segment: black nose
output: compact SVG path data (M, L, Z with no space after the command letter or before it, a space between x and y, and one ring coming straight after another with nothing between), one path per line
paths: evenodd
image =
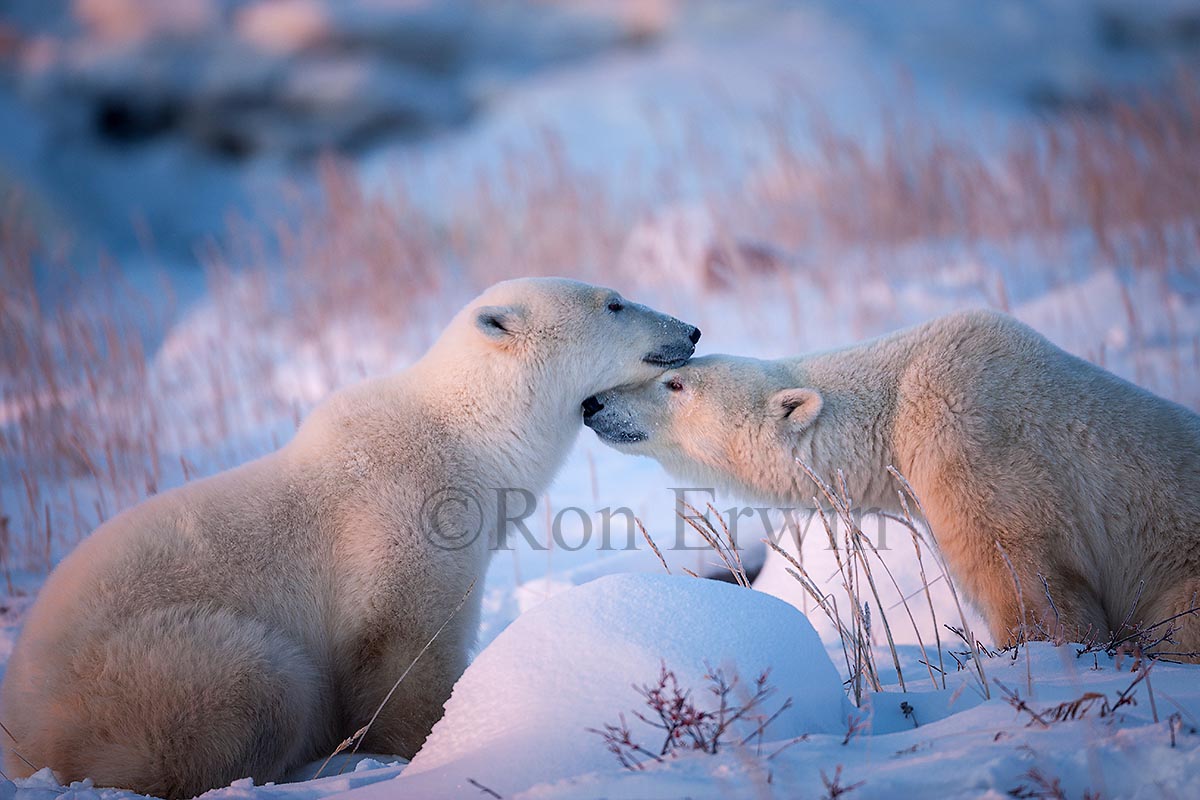
M589 418L604 408L603 404L600 403L594 395L584 400L582 404L583 414L585 418Z
M698 342L701 337L701 332L699 328L693 327L691 332L689 335L689 340L694 344L698 343Z

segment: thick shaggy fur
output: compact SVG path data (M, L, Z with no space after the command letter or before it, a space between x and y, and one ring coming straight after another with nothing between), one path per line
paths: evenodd
M1022 621L1012 577L995 544L998 540L1011 558L1022 586L1027 613L1051 629L1060 621L1068 635L1103 636L1126 620L1153 624L1200 602L1200 417L1059 349L1032 329L1001 313L979 311L951 314L924 325L843 350L775 361L716 356L700 358L645 385L599 395L600 408L585 421L621 451L653 456L670 471L700 485L725 487L768 502L808 506L817 491L793 461L798 457L829 481L841 468L858 507L898 511L897 484L885 469L892 464L908 478L923 504L931 528L955 578L984 615L997 642L1005 642ZM1200 652L1200 624L1189 615L1171 651ZM1046 576L1058 616L1047 600L1039 575Z
M3 720L16 736L5 763L9 776L49 765L63 781L83 778L169 798L185 798L245 776L268 782L323 754L366 722L397 679L484 572L498 538L496 486L543 492L578 434L581 400L604 388L650 379L692 354L697 329L586 283L533 278L498 284L461 312L426 356L406 371L338 392L311 414L290 444L265 458L150 499L101 526L60 564L44 586L8 665L3 688ZM478 589L401 685L363 743L364 750L412 756L429 733L465 664L477 630L482 592Z

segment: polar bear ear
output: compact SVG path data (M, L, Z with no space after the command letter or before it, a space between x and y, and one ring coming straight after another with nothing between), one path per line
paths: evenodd
M483 306L476 311L476 327L488 338L498 342L510 341L514 335L520 332L523 327L525 319L525 313L523 309L513 306Z
M781 390L770 397L770 406L779 420L795 431L799 431L809 426L817 417L823 407L823 399L817 391L809 388L798 387Z

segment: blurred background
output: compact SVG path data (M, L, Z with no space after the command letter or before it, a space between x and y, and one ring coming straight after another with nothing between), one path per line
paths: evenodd
M702 327L702 349L771 357L849 343L961 307L990 305L1016 314L1068 349L1195 410L1200 403L1200 8L1193 0L1014 0L997 4L946 0L795 0L0 0L0 559L10 596L32 593L51 565L99 522L147 495L246 460L286 441L307 409L335 387L409 364L465 300L492 282L515 275L562 274L609 285ZM675 527L669 479L652 463L619 458L586 433L545 504L547 538L555 508L629 505L668 538ZM594 574L609 557L589 546L578 553L525 551L492 573L486 627L494 634L526 601ZM619 568L642 568L634 553Z

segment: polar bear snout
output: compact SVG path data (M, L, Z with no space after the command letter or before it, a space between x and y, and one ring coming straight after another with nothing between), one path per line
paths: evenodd
M674 336L679 336L676 340L658 347L643 358L645 363L666 369L672 369L683 365L695 353L695 347L701 336L700 330L695 326L670 318L671 327L677 329L670 332Z
M582 404L583 414L585 419L589 419L604 408L603 404L599 402L596 396L592 396L585 399Z
M639 421L629 406L620 402L615 392L608 392L586 398L582 405L584 424L593 430L603 440L614 445L631 444L644 441L649 438L649 433Z

